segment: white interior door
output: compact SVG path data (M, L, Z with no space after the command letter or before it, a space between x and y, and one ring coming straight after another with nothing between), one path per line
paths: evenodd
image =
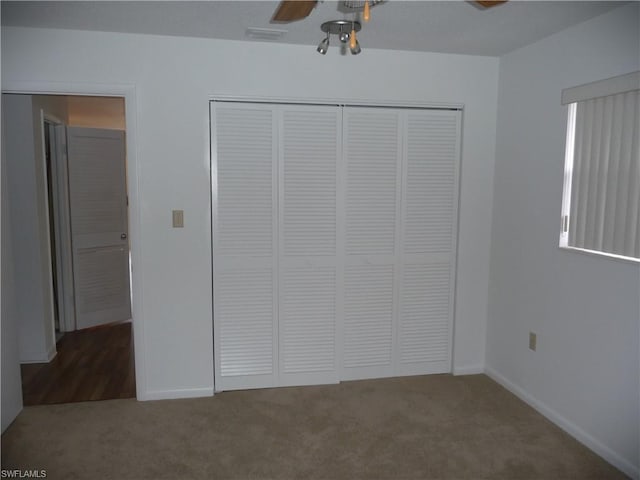
M129 277L129 256L125 156L125 136L124 131L70 127L67 130L67 147L71 229L76 319L77 329L130 319L131 315Z

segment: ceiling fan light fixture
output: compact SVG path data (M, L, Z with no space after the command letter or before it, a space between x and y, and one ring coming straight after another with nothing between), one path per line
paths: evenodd
M356 49L357 40L356 37L356 32L360 31L362 27L361 23L357 21L347 20L333 20L325 22L321 25L321 30L326 33L326 37L320 44L317 49L318 52L324 55L328 49L329 45L329 39L331 34L336 35L343 44L349 43L349 47L352 51L357 50L359 54L360 52L359 44Z
M323 55L327 53L329 45L329 35L327 32L327 36L320 43L317 48L317 52Z

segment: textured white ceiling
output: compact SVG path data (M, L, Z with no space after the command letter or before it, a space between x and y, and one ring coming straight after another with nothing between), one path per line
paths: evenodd
M606 1L526 1L514 0L490 9L482 10L472 1L409 1L389 0L371 9L372 20L364 26L359 38L363 49L372 48L499 56L575 24L582 22L628 2ZM256 41L246 36L246 29L250 27L284 29L288 33L273 42L317 45L323 37L319 24L330 19L352 18L337 1L321 1L310 16L303 20L286 24L272 24L270 20L278 1L210 1L204 2L176 1L59 2L55 1L33 2L2 2L1 14L2 26L22 26L184 36Z

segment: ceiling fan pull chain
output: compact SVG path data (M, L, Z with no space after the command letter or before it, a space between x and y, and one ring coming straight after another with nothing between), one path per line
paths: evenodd
M350 34L350 47L352 50L355 49L356 45L356 33L354 24L352 21L352 30Z

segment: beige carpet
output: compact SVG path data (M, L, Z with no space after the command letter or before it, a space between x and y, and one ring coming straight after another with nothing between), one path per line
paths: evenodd
M122 400L27 407L2 437L2 468L47 469L47 479L184 479L197 478L246 479L411 479L617 479L625 476L484 375L456 377L447 374L342 383L338 385L229 392L202 399L141 402Z

